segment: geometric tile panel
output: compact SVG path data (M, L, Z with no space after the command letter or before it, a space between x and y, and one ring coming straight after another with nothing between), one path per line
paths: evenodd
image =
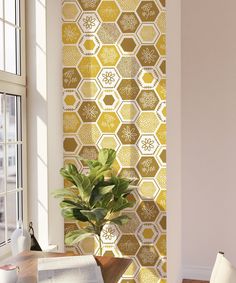
M78 154L85 158L95 159L100 148L108 147L117 150L117 158L112 169L120 176L126 178L132 178L138 189L129 197L136 203L124 213L131 217L128 223L120 227L111 224L105 225L102 232L103 254L107 256L128 256L133 258L133 263L127 270L119 282L126 283L147 283L151 282L160 283L166 283L166 125L166 0L67 0L62 2L63 82L63 93L64 163L74 163L82 172L86 172L86 164L82 161L75 158ZM65 247L68 251L80 254L89 254L98 253L98 243L96 238L91 237L82 241L74 247ZM83 227L84 223L69 221L65 220L65 228L67 232L77 227Z

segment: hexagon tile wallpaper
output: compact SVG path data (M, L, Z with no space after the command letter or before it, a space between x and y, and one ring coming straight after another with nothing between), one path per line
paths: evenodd
M166 82L165 31L165 0L67 0L62 2L63 77L64 131L64 163L73 162L82 170L86 171L85 165L74 157L79 154L87 158L95 158L99 148L105 147L114 148L117 152L117 157L114 168L120 175L135 178L138 188L132 196L135 201L134 208L126 210L131 219L129 223L121 227L106 225L102 233L103 253L108 256L127 256L133 258L133 263L124 274L119 283L147 282L166 283ZM98 245L94 237L81 241L76 247L65 247L70 251L74 250L81 254L97 253ZM80 224L65 221L65 232Z

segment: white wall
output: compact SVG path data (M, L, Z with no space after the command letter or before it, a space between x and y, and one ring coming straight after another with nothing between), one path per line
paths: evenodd
M182 0L182 7L182 134L182 234L183 266L184 274L193 277L204 278L208 277L217 252L223 250L236 266L236 227L235 223L236 211L236 73L236 0L225 1L211 0L200 1L196 0Z

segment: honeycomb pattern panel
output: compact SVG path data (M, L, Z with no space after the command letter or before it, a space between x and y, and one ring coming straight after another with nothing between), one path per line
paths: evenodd
M106 147L116 149L117 157L112 169L120 176L126 178L132 178L137 190L129 196L135 204L125 212L130 218L130 222L120 227L110 224L105 226L102 233L103 255L131 257L133 261L118 283L144 283L149 282L166 283L166 131L166 0L63 0L62 5L62 40L63 64L62 77L63 89L64 163L74 163L81 172L86 173L88 169L83 161L76 158L78 154L84 158L96 159L99 149ZM65 246L68 252L75 252L79 254L98 254L98 243L96 238L91 237L72 247ZM65 232L84 227L84 223L65 220Z

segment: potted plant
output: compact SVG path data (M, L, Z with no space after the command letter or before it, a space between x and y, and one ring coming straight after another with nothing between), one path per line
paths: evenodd
M116 176L112 170L112 165L116 157L116 152L112 149L100 149L97 160L89 160L83 159L89 168L88 174L84 174L79 172L74 164L67 164L60 170L60 174L64 177L64 179L70 182L71 186L58 190L54 194L55 197L62 198L60 205L64 218L85 222L88 224L85 228L71 231L65 235L65 243L68 245L72 245L94 234L98 239L99 243L99 254L102 255L102 248L101 233L103 228L106 223L113 223L117 225L121 225L126 223L129 221L129 217L123 214L119 215L122 210L133 206L133 202L128 199L128 197L134 188L131 184L132 180Z

